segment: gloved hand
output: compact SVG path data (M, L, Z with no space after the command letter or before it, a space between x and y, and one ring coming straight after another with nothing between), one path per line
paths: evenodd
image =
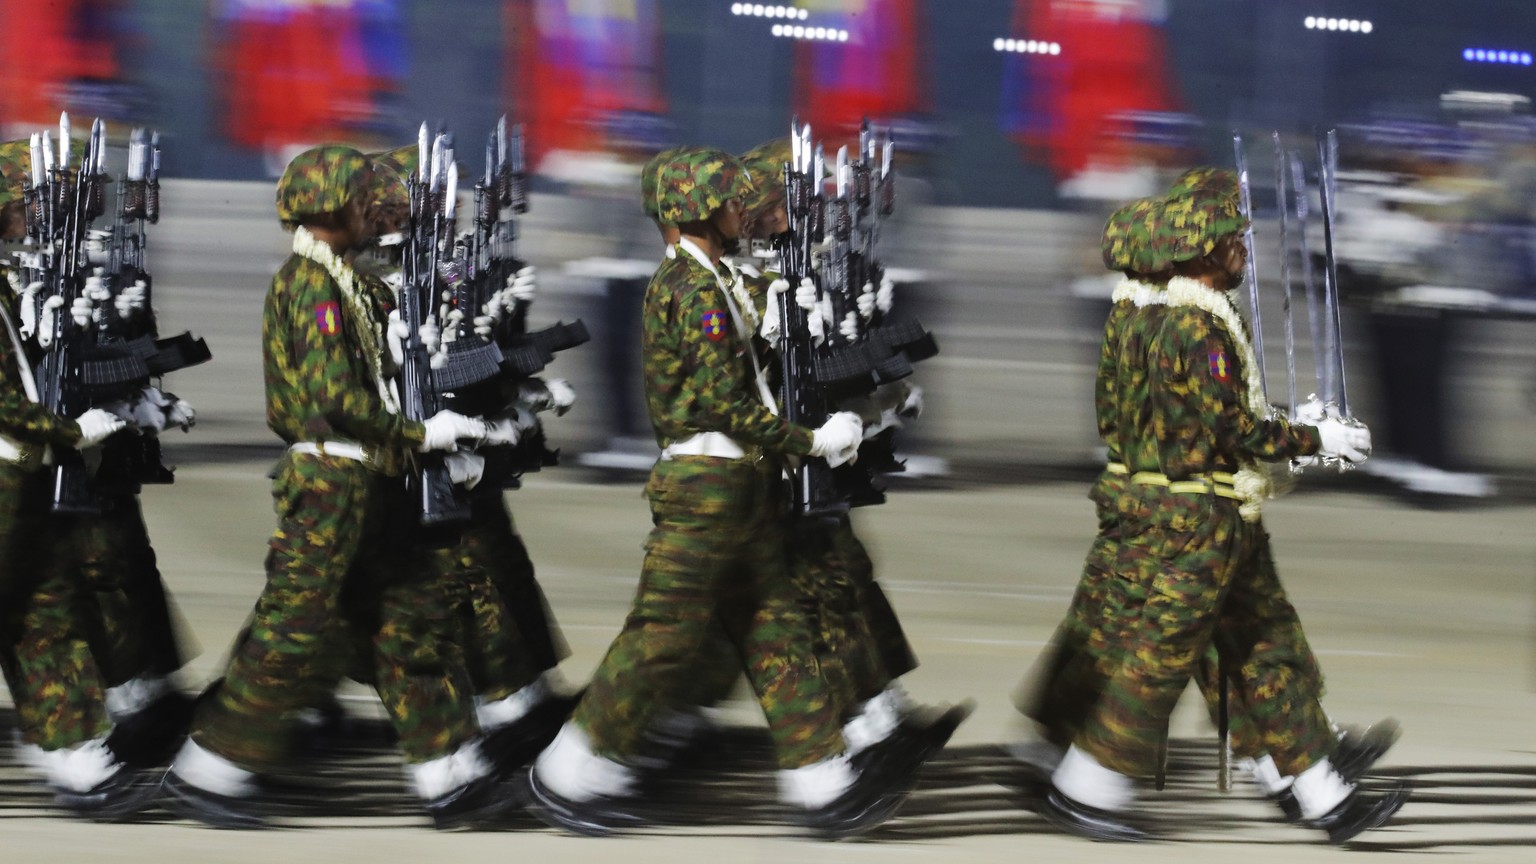
M1304 425L1316 425L1328 415L1328 407L1317 395L1310 395L1306 401L1296 406L1290 413L1292 423Z
M797 305L808 312L816 311L818 298L816 286L810 277L806 275L795 289L794 298Z
M170 401L159 389L152 387L145 387L132 407L132 422L141 429L153 431L157 433L163 431L167 424L166 408L170 406Z
M551 406L557 416L564 416L576 402L576 393L569 383L563 379L550 379L546 383L550 398Z
M1371 437L1367 427L1357 421L1347 421L1328 416L1316 424L1321 441L1321 446L1319 452L1322 456L1342 459L1352 463L1361 463L1369 457L1371 449Z
M536 268L532 266L525 266L507 279L506 286L513 299L526 303L531 303L537 294L536 275Z
M465 451L451 452L445 457L444 462L449 474L451 482L467 489L473 489L484 476L485 461L484 457Z
M135 412L138 406L137 402L131 404L126 400L119 399L111 402L101 404L96 407L121 419L127 424L133 425L137 423Z
M424 421L425 432L423 442L417 447L420 452L442 451L449 452L455 450L460 439L475 442L483 440L487 433L486 425L483 420L466 416L453 411L443 410Z
M515 410L488 419L486 425L486 436L481 443L487 446L514 446L520 439L523 429Z
M875 289L872 283L866 283L856 299L857 307L859 316L866 320L871 320L876 307Z
M94 305L90 299L84 296L80 296L75 298L70 307L70 316L76 326L82 329L88 329L91 325L95 311ZM59 304L62 305L62 299Z
M924 399L922 387L911 383L908 387L905 397L897 409L898 416L910 419L914 419L920 416L924 408Z
M852 342L856 341L859 335L859 318L857 313L850 311L844 318L840 325L839 330L840 333L846 341Z
M37 324L37 343L44 348L50 347L54 333L55 319L59 309L63 307L63 299L57 295L47 298L41 305L41 312Z
M427 318L418 328L419 337L429 354L436 354L441 346L442 342L442 334L435 316Z
M147 284L142 280L136 280L132 285L124 287L118 294L114 301L114 305L120 318L127 320L147 306Z
M889 313L893 305L895 283L890 277L883 275L881 284L876 292L875 299L876 308L883 314Z
M445 324L441 339L445 345L452 343L457 340L465 314L462 310L455 308L448 311L445 317Z
M782 313L780 295L788 292L789 284L787 280L780 278L774 280L769 286L766 296L764 316L759 330L759 336L771 344L777 344L780 336L780 328Z
M101 275L103 271L98 268L89 276L85 279L82 289L82 296L89 298L94 303L102 303L113 298L111 292L106 286L106 280Z
M483 314L475 317L472 322L474 333L480 338L488 341L492 338L497 320L495 316L488 314ZM488 307L492 304L487 303Z
M851 412L839 412L834 414L820 427L813 431L813 439L810 455L825 458L832 467L856 460L858 447L862 440L862 423L858 416Z
M121 418L105 410L93 407L74 419L82 435L76 445L77 449L86 449L97 445L113 434L127 426L126 422Z
M398 309L393 309L389 312L386 328L386 340L389 356L397 369L403 367L405 356L405 344L409 337L409 326L402 320Z
M38 333L37 308L37 296L45 287L41 281L34 281L26 286L21 293L20 302L21 306L20 315L21 319L20 334L23 338L31 338Z
M187 401L174 396L174 394L165 394L172 402L166 410L167 426L179 426L183 431L188 431L195 425L196 419L195 411L192 405Z

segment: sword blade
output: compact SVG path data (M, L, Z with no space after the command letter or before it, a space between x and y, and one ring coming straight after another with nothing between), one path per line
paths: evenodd
M1287 168L1285 154L1279 133L1275 130L1272 134L1275 163L1276 200L1279 219L1281 280L1283 294L1284 336L1286 353L1288 410L1294 410L1297 403L1297 383L1294 323L1292 307L1293 294L1290 238L1286 175Z
M1253 213L1251 203L1251 193L1245 148L1240 134L1233 134L1235 165L1238 174L1241 211L1249 223L1243 235L1243 243L1246 250L1245 278L1250 308L1250 325L1252 332L1252 342L1258 368L1258 377L1262 391L1267 393L1262 319L1253 233Z

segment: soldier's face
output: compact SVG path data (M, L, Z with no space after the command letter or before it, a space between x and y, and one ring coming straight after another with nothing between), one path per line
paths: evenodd
M1230 238L1224 242L1227 248L1224 257L1225 268L1228 276L1228 290L1236 289L1242 285L1246 274L1247 252L1246 246L1240 241Z
M761 211L750 227L750 239L767 239L788 230L788 220L787 211L783 197L779 196L768 206Z
M714 226L724 240L735 240L740 238L742 227L742 203L740 197L727 200L711 217Z

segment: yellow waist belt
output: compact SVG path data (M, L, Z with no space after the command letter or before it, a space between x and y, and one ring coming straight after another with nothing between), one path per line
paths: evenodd
M1163 487L1174 493L1211 494L1235 500L1244 500L1234 487L1234 476L1227 472L1212 472L1208 474L1195 474L1186 479L1176 481L1159 472L1139 471L1131 474L1130 479L1134 484Z

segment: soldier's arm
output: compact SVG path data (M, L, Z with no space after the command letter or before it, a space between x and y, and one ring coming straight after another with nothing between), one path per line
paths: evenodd
M1133 308L1129 301L1114 304L1106 321L1105 330L1096 372L1095 391L1095 413L1098 433L1100 437L1110 448L1112 460L1117 457L1116 449L1118 445L1115 423L1118 408L1116 383L1121 324L1126 317L1128 309Z
M687 392L695 399L695 414L703 428L724 433L739 442L757 445L770 451L803 455L810 453L812 437L811 429L792 424L769 411L763 403L755 383L740 371L748 361L736 355L741 343L722 298L716 290L678 292L674 307L676 314L674 326L681 336L680 357L684 366ZM706 333L705 317L713 314L724 315L722 331L716 339Z
M60 416L42 405L34 402L28 397L21 382L18 363L26 361L23 355L19 357L16 348L7 334L0 332L0 433L22 443L73 446L80 438L80 429L73 420Z
M1222 452L1262 461L1273 461L1316 453L1320 444L1315 428L1291 424L1281 415L1257 416L1248 409L1243 367L1228 333L1214 322L1188 340L1179 355L1188 404L1199 406L1206 417L1218 447Z
M423 425L387 411L364 358L354 356L354 339L375 339L370 322L351 321L338 286L321 268L314 267L297 270L292 294L294 319L289 337L299 379L309 391L310 404L322 407L322 418L336 436L366 444L390 446L412 446L422 441Z

